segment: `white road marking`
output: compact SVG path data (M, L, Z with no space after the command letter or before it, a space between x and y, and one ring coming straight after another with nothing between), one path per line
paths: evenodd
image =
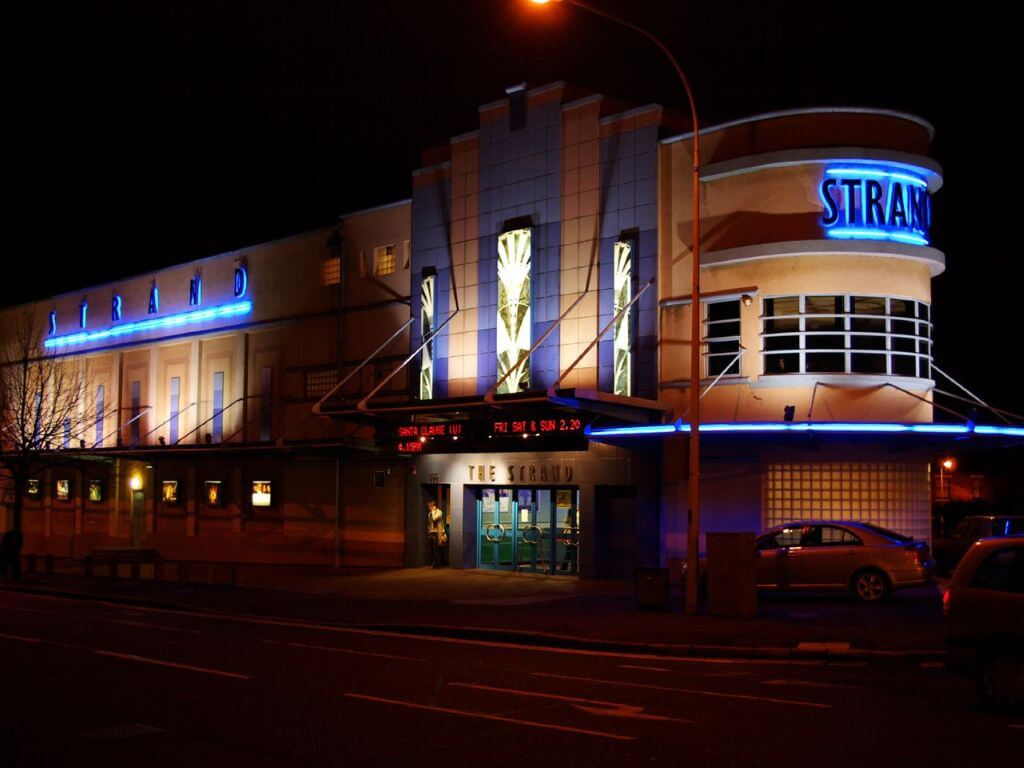
M173 662L145 657L136 655L96 649L86 649L98 655L116 658L159 666L179 669L237 679L249 680L253 678L246 675Z
M548 693L496 687L477 684L452 682L447 684L451 686L528 697L541 698L568 703L579 709L595 715L647 720L693 723L693 720L644 713L644 707L637 705L588 699Z
M537 722L483 713L421 704L354 693L345 692L346 697L362 700L465 717L503 722L538 728L623 741L633 741L635 737L598 731L576 728L548 723Z
M162 733L162 729L144 724L138 723L127 724L89 730L76 731L75 735L95 740L107 740L128 738L138 736Z
M774 679L760 681L762 685L791 686L806 687L846 689L869 690L877 690L875 689L868 689L863 686L846 684L821 682L799 679Z
M107 623L144 628L162 631L196 634L201 634L200 630L170 627L133 621L97 618L95 620Z
M146 657L60 642L0 633L0 638L10 639L35 644L45 643L49 645L86 651L98 655L116 658L167 667L174 668L232 678L250 680L250 676L241 674Z
M36 644L44 642L41 639L8 634L4 633L0 633L0 638L8 639Z
M427 660L416 658L375 652L363 651L326 646L263 639L261 642L274 645L281 645L298 648L326 651L329 652L383 658L397 660L417 662L423 662Z
M780 704L822 709L831 709L832 705L823 703L765 697L743 694L738 694L698 689L671 687L587 677L581 677L549 673L533 672L532 675L536 676L616 686L631 687L714 697L756 701L776 704Z
M617 667L625 669L633 669L647 671L666 673L673 671L666 668L637 665L622 664Z
M49 611L37 609L9 606L3 606L3 611L12 611L39 614L43 614L52 616L56 614L54 611Z

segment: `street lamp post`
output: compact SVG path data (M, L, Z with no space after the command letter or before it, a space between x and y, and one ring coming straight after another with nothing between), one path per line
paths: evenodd
M692 176L693 213L692 244L691 333L689 420L690 428L688 499L689 503L688 526L686 601L686 613L696 613L698 608L700 507L699 483L700 455L699 427L700 419L700 348L701 315L700 296L700 231L699 122L693 93L687 77L672 53L662 41L646 29L579 0L554 0L554 2L564 2L608 20L642 35L656 45L671 63L684 88L690 109L693 129ZM553 0L530 0L535 4L544 5Z

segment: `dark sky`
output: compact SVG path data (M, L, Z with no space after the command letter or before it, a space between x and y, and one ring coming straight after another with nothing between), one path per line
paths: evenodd
M640 104L655 101L683 109L683 97L669 66L647 42L565 4L538 8L519 0L335 0L329 3L247 2L81 2L72 11L41 3L15 12L5 23L6 120L3 166L8 192L2 231L7 277L0 287L0 305L13 304L328 224L340 213L407 197L420 150L477 127L477 105L502 97L505 86L522 81L539 84L561 79ZM1020 154L1013 110L1021 71L1016 26L985 3L958 4L955 15L936 2L591 0L656 32L673 49L692 81L704 125L774 109L827 105L884 107L920 114L936 126L934 156L945 167L945 186L934 199L933 243L947 254L948 271L933 282L937 364L983 397L1021 413L1024 401L1011 369L1018 315L1012 294L1018 249L1011 239L1015 199L1009 187ZM23 265L25 278L12 279L14 264Z

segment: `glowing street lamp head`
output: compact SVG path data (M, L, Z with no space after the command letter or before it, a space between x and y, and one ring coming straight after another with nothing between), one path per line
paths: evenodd
M942 462L942 467L948 471L952 471L956 466L956 461L951 458L945 458Z
M135 472L130 478L129 483L131 490L136 491L141 490L143 486L143 482L141 474Z

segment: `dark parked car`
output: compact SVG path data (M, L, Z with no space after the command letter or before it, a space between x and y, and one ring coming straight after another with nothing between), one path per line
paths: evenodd
M974 675L980 699L985 703L1001 706L1024 703L1024 536L986 538L972 544L955 570L943 599L946 630L947 666L951 671L968 672Z
M973 515L964 518L950 530L945 537L934 539L933 550L938 572L943 575L949 575L973 543L982 538L1024 534L1024 516L992 515Z

